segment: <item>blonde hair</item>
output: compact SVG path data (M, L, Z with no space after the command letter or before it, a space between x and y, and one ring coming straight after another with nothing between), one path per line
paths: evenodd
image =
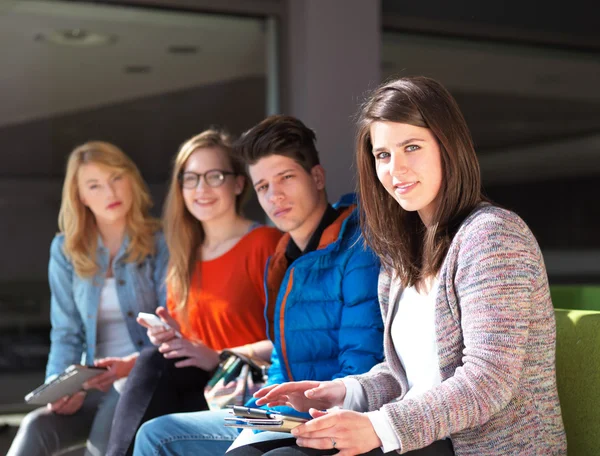
M131 180L133 199L132 206L126 217L126 231L130 239L125 258L126 262L141 262L147 256L155 253L154 233L160 229L160 222L149 214L152 202L148 189L133 161L116 146L107 142L93 141L84 144L74 149L68 158L58 221L59 229L65 235L64 250L65 255L70 258L76 272L80 277L87 278L93 277L99 270L96 257L98 230L94 214L81 201L77 180L78 173L81 166L87 164L98 164L124 173Z
M168 192L163 211L163 219L165 238L170 254L167 277L170 292L176 305L177 318L187 326L188 320L187 301L190 290L191 277L197 260L201 260L199 252L200 247L204 241L204 232L201 222L190 213L184 202L180 180L186 164L193 153L204 148L217 148L223 151L226 155L236 176L241 176L245 178L242 192L236 198L236 211L239 215L249 189L249 184L244 165L240 158L233 154L232 145L232 139L226 132L216 129L208 129L186 141L180 148L175 158Z

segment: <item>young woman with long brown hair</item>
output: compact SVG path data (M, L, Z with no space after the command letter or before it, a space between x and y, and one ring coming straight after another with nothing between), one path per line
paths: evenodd
M241 210L249 185L243 163L233 155L229 136L220 131L210 129L192 138L182 145L176 158L164 211L165 236L171 254L167 278L168 292L167 309L159 308L157 313L173 330L148 329L150 338L158 348L143 352L132 374L118 406L108 451L109 455L131 454L136 430L149 419L172 413L203 410L207 408L203 393L205 385L219 361L219 351L227 348L269 360L272 346L266 339L264 313L265 302L263 276L268 257L273 253L282 234L276 229L262 226L244 217ZM181 332L184 337L175 337L175 330Z

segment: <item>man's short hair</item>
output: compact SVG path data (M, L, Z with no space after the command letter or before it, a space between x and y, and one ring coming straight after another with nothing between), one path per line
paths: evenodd
M274 115L268 117L244 133L234 145L235 152L239 154L248 166L256 164L261 159L273 155L282 155L293 159L309 173L315 165L320 164L318 153L315 145L316 137L314 131L305 126L301 121L294 117L283 115Z

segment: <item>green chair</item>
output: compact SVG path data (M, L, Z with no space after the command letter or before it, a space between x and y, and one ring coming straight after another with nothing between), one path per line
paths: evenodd
M550 288L553 304L555 309L567 309L590 310L600 311L600 286L562 285L552 285Z
M558 389L567 437L569 456L596 456L600 454L600 311L555 309L557 328L557 342L556 361Z

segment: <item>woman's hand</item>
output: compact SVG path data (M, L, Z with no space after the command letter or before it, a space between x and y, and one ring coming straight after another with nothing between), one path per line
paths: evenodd
M129 356L121 358L116 358L112 357L99 359L95 361L94 365L97 367L106 367L108 370L96 376L85 382L83 386L85 390L92 389L97 389L104 392L107 392L115 381L120 378L128 376L134 365L139 355L136 353Z
M370 420L365 414L346 410L338 410L327 412L311 409L310 414L314 419L292 430L292 434L296 437L298 446L320 449L330 449L334 447L340 451L338 456L351 456L366 453L381 446L382 444L373 427Z
M160 345L159 350L166 359L182 358L186 358L175 363L175 367L179 368L192 366L197 367L209 372L216 368L220 361L219 354L201 342L193 342L184 338L176 338Z
M76 413L81 407L83 403L86 396L86 392L80 391L70 396L66 396L54 402L47 405L48 409L58 414L65 415L70 415Z
M139 324L147 329L147 334L152 344L158 347L162 344L176 338L177 337L176 333L180 331L180 326L176 320L171 316L166 308L162 307L158 307L155 312L158 317L172 329L167 329L161 326L151 326L144 320L139 318L136 320Z
M298 382L291 382L278 385L272 385L262 389L255 393L254 397L258 399L256 405L266 405L269 407L284 405L290 406L299 411L305 412L312 408L319 409L326 409L343 405L344 399L346 395L346 388L343 382L339 381L328 381L324 382L312 381L302 381Z

